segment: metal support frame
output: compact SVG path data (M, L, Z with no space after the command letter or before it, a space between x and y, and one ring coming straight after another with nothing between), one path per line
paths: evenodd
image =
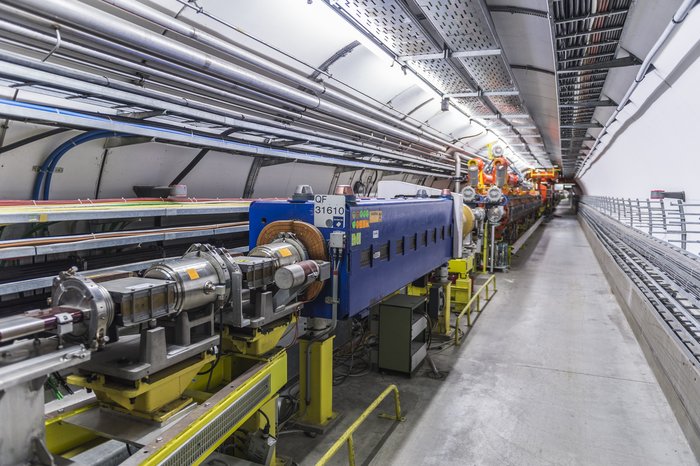
M316 466L325 466L329 461L346 442L348 449L348 458L350 466L355 466L356 462L354 447L353 435L360 426L379 405L383 400L393 393L394 395L395 415L380 414L380 417L397 421L402 422L406 419L402 416L399 395L399 391L396 385L392 384L387 387L361 414L321 458L316 464Z
M600 18L605 18L609 17L628 13L628 9L618 9L620 10L615 10L585 15L580 16L576 16L564 19L554 21L555 25L565 24L579 21L592 20Z
M595 70L615 68L641 65L642 61L635 56L631 55L630 56L616 59L582 65L557 71L558 74L562 74L578 72L582 71Z
M579 102L572 102L562 103L558 106L561 108L579 108L602 107L616 107L618 104L611 100L601 100L597 101L585 102L587 101Z
M296 424L310 431L323 432L339 415L333 411L333 343L335 336L331 336L322 340L314 341L304 338L299 340L300 384L300 391L299 395L300 403L299 411L301 415ZM309 366L307 366L306 351L310 351ZM307 371L310 371L309 383L307 386ZM307 405L307 393L310 401Z
M453 52L446 48L443 52L439 53L420 54L401 56L397 57L398 62L415 61L430 60L448 58L465 58L489 56L496 56L502 53L501 49L488 49L480 50L458 51Z
M598 128L602 128L601 124L597 122L591 122L589 123L577 123L573 124L561 125L560 128L565 129L579 129Z
M448 98L457 98L480 97L507 96L516 96L520 95L520 92L516 90L512 90L508 91L481 91L471 92L449 93L443 94L443 97Z
M555 40L565 40L573 38L590 36L596 34L614 32L618 31L622 31L623 27L621 26L616 26L614 27L606 27L592 30L588 31L584 31L563 35L555 37Z
M252 198L254 191L254 187L261 168L262 168L263 164L263 158L254 158L252 162L245 182L243 194L242 198Z
M480 287L476 291L459 313L456 318L454 336L455 345L460 345L461 319L466 313L467 319L467 324L470 328L472 324L471 314L473 305L476 304L476 312L479 313L483 310L481 303L481 293L484 292L484 306L490 301L497 291L496 280L496 275L492 274L488 278L484 284ZM493 285L492 294L489 293L489 285Z
M350 54L355 48L361 44L359 41L355 40L346 45L334 53L319 66L314 72L309 75L309 78L315 80L322 74L328 71L331 65Z
M521 14L549 19L549 14L547 11L521 7L515 6L495 6L489 6L488 10L492 13L500 13Z

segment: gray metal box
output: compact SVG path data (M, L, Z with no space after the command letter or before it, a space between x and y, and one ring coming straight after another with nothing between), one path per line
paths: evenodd
M382 369L411 374L424 359L427 353L427 341L426 297L395 295L380 304L379 309L379 344L378 367Z

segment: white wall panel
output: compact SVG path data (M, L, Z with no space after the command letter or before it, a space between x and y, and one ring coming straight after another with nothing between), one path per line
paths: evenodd
M255 188L254 197L288 197L293 193L296 186L300 184L310 184L316 193L327 193L334 171L335 167L294 163L285 163L261 168Z
M700 126L695 114L700 105L700 93L697 86L700 81L700 60L696 59L671 86L658 99L628 122L617 134L600 158L585 175L581 181L588 194L646 198L652 189L685 190L690 199L700 199L700 184L698 178L700 163L696 140Z

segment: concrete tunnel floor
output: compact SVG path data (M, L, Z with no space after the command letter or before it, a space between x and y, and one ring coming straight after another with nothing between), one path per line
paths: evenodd
M514 259L511 272L498 274L498 291L459 347L450 346L430 352L439 369L449 373L443 381L427 377L428 365L424 364L412 378L373 372L361 377L351 377L334 389L334 407L343 417L324 435L313 439L295 432L281 435L277 451L302 465L313 465L343 432L388 384L398 384L405 422L399 423L376 417L379 412L393 413L393 402L390 396L354 434L357 465L621 465L698 464L639 346L574 215L562 205L553 219L538 230ZM347 450L344 445L329 464L348 464Z

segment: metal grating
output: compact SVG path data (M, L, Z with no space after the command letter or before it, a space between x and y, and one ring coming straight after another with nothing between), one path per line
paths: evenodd
M490 116L495 114L480 98L474 97L470 97L468 98L461 98L455 99L458 104L463 106L469 110L470 114L475 117L484 116Z
M509 73L507 72L502 58L498 56L484 56L480 57L461 58L460 60L463 64L469 73L484 91L497 91L514 90L514 84Z
M615 55L632 0L611 0L594 4L587 1L563 0L553 3L554 38L558 73L561 137L563 175L568 178L573 175L589 149L584 143L584 139L590 138L587 128L566 128L577 125L591 125L597 102L603 99L602 92L608 73L610 62L616 60ZM561 107L576 103L586 103L592 107ZM590 69L586 69L586 65L594 65L599 68Z
M374 36L398 55L410 55L430 53L435 53L440 51L423 32L399 1L391 0L347 0L337 3L341 7Z
M524 114L524 109L518 96L490 96L489 99L496 108L498 108L499 112L504 115L515 114Z
M423 0L417 2L425 14L426 18L430 21L437 30L441 31L445 41L452 51L466 51L492 49L499 48L488 26L480 2L476 1L452 0Z
M461 57L452 54L500 49L500 44L487 9L483 0L325 0L331 5L339 9L366 32L382 43L405 62L409 67L443 94L455 94L478 91L517 91L517 86L504 54ZM516 95L501 99L490 99L484 96L466 98L454 97L454 102L466 109L470 116L475 118L528 113L520 96ZM524 151L517 151L525 154L531 149L526 146Z
M429 60L411 61L407 63L417 71L431 83L444 92L450 93L467 92L472 90L465 80L448 60L442 59L433 59Z
M237 424L244 420L247 415L270 394L270 375L268 374L243 395L237 399L218 416L204 428L191 437L162 462L162 466L176 466L193 464L210 448L225 436Z

